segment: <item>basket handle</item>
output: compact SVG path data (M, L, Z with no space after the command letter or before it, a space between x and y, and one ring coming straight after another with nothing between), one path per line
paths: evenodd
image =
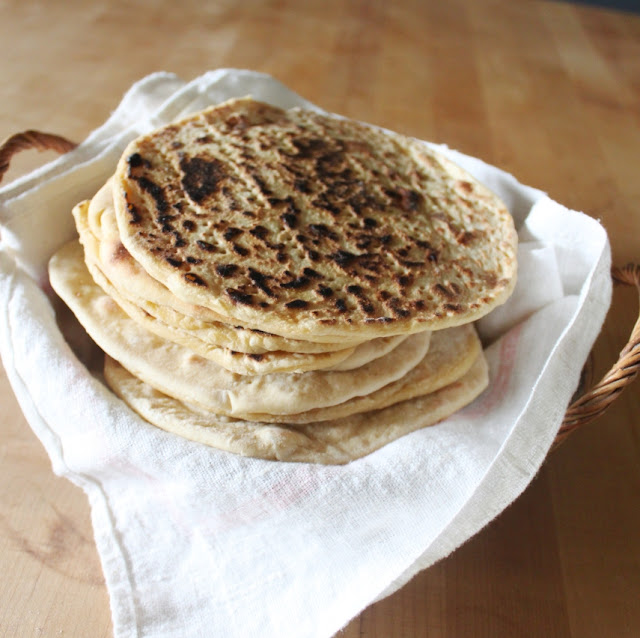
M73 142L63 137L53 134L46 133L34 130L28 130L11 136L4 141L0 147L0 183L8 169L12 158L15 154L23 150L34 149L41 151L52 150L62 154L74 149L78 145Z
M576 429L603 414L606 410L617 398L622 391L634 378L640 369L640 316L634 326L627 344L621 351L618 359L612 367L597 384L580 396L569 406L552 447L554 449L567 439ZM613 267L612 272L612 277L615 283L637 286L640 299L640 264L629 264L621 268Z
M620 353L619 358L602 380L578 398L569 406L552 447L554 449L567 439L575 430L599 416L614 402L625 387L634 379L640 368L640 316L632 331L629 341ZM9 137L0 146L0 183L8 168L12 157L21 150L36 149L40 151L53 150L61 154L76 148L77 144L61 136L33 130L29 130ZM636 286L640 296L640 265L629 264L622 268L612 268L613 282Z

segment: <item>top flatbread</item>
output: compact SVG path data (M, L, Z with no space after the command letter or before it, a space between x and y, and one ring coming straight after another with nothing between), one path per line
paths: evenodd
M498 198L461 169L417 141L356 122L297 109L286 111L245 98L224 103L138 138L129 145L119 163L114 182L114 200L121 241L134 258L152 276L185 301L205 307L233 321L287 337L320 342L348 338L362 339L448 327L476 320L509 297L516 278L516 235L511 217Z

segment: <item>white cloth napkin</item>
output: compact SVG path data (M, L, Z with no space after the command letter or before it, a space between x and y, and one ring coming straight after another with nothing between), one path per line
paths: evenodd
M520 278L512 300L479 323L490 363L491 387L469 407L439 425L409 435L360 460L341 466L279 463L242 458L173 436L144 423L89 374L59 333L49 296L45 265L52 252L75 233L69 209L79 200L92 195L110 174L126 142L138 134L211 103L246 94L285 107L309 104L268 76L246 71L219 69L186 83L171 74L157 73L135 83L111 117L76 150L0 190L0 243L1 355L8 376L27 419L49 454L54 471L82 487L90 500L95 536L109 592L115 637L330 637L373 601L393 592L419 571L447 555L496 516L524 490L545 458L579 379L579 373L611 303L610 256L606 233L594 219L567 209L494 167L445 148L440 148L503 197L513 213L520 234Z

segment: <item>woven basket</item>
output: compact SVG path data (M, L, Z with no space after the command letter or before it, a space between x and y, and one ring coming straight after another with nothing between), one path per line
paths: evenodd
M603 414L618 397L625 387L630 384L640 369L640 316L634 326L627 344L622 350L617 361L599 382L587 389L591 373L591 363L589 359L583 371L580 387L573 401L568 408L552 447L553 450L568 438L575 430ZM63 137L34 130L30 130L10 136L0 147L0 183L9 167L11 159L18 152L29 149L48 150L64 153L74 149L77 145ZM611 271L614 283L636 286L640 296L640 264L629 264L621 268L615 267Z

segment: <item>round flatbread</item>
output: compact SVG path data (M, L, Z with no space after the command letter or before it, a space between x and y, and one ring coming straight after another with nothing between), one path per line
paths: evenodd
M419 429L436 424L469 404L488 386L488 369L485 357L481 354L466 374L456 381L432 393L373 412L367 412L335 420L292 426L245 421L195 412L182 402L163 394L137 378L108 356L105 362L105 377L112 390L132 409L149 423L176 435L232 453L262 459L329 464L344 464L367 455L401 437Z
M143 269L184 301L208 308L233 322L295 339L335 342L343 338L363 339L449 327L476 320L509 297L516 279L516 234L511 216L499 198L457 166L418 141L346 119L298 109L287 111L246 98L229 101L137 138L125 149L112 183L120 240Z
M277 416L257 413L246 414L242 417L249 420L275 423L300 424L338 419L360 413L376 410L420 396L434 392L443 387L452 383L464 375L482 353L482 347L473 324L465 325L434 332L431 337L428 352L420 362L402 377L369 394L357 396L339 404L310 410L302 413Z

